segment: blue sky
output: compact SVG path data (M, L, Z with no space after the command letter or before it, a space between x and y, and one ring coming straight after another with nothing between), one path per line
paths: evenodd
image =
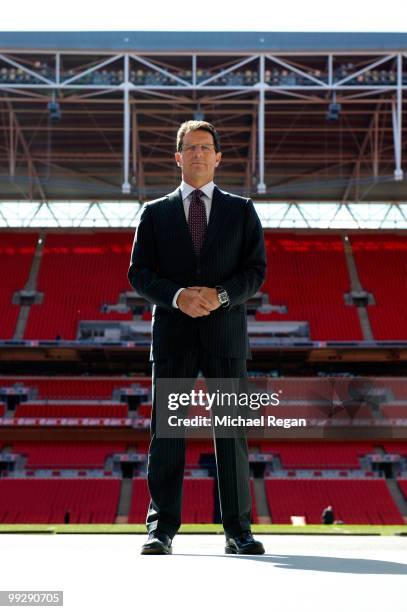
M388 0L381 2L366 0L253 0L239 2L231 0L208 0L189 1L185 0L116 0L104 3L99 0L61 0L20 0L16 2L5 0L1 7L0 31L56 31L107 30L206 31L324 31L407 32L407 13L405 0Z

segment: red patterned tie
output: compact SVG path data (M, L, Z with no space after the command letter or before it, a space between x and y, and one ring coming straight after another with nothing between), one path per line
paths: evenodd
M199 255L203 242L207 226L207 221L206 216L205 205L201 197L204 193L197 189L192 192L192 195L189 208L188 223L196 255Z

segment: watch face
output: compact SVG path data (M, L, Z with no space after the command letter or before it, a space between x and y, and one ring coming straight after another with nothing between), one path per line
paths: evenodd
M227 295L225 291L223 291L218 294L218 295L220 303L223 304L227 302L228 300Z

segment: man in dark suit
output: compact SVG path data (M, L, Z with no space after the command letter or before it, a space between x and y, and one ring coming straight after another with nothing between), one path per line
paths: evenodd
M334 513L332 505L328 505L323 511L322 516L322 523L328 525L334 524Z
M195 379L201 371L205 378L237 379L247 381L246 359L251 357L248 339L245 302L258 291L265 277L266 261L263 231L252 201L220 190L213 182L215 170L221 160L219 135L212 125L204 121L187 121L178 129L175 159L182 172L182 184L169 195L144 204L138 219L128 275L129 282L136 291L154 305L153 309L151 354L153 386L153 402L150 445L148 457L148 484L151 498L146 521L149 537L142 549L142 554L168 554L172 552L172 540L181 525L182 488L185 459L185 439L157 436L157 380L162 379ZM226 437L214 435L222 521L225 532L227 553L264 554L263 544L253 539L250 529L251 503L247 439L244 435Z

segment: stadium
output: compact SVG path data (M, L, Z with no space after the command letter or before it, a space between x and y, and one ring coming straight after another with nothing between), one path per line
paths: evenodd
M321 571L324 563L332 581L344 571L341 560L364 580L380 573L388 594L377 594L376 606L401 604L390 580L407 572L400 535L407 535L407 317L405 312L407 265L407 188L403 169L407 145L403 120L404 93L407 88L407 34L323 33L187 32L180 38L176 32L0 32L0 429L0 530L3 538L31 534L143 534L149 496L146 479L151 411L151 305L130 286L127 277L136 219L143 204L173 190L181 180L174 158L176 131L186 118L213 122L221 136L223 158L215 179L223 190L251 198L262 223L267 253L267 277L259 292L246 303L252 359L247 363L253 390L280 393L280 404L271 411L276 419L306 420L310 427L252 428L249 438L253 533L261 534L271 547L257 571L266 590L268 562L275 561L284 585L283 569L289 567L309 595L313 583L296 575ZM199 552L223 571L217 554L222 532L213 441L193 434L187 444L178 571ZM386 553L360 538L368 534L393 536ZM322 512L332 505L335 519L323 525ZM320 536L354 534L354 540L327 539ZM281 610L296 609L294 600L285 604L280 592ZM357 595L358 608L367 610L367 600ZM99 544L89 540L95 556L102 554ZM120 543L108 545L120 556ZM12 559L12 540L5 548ZM206 414L198 406L192 416ZM310 545L320 556L310 556Z

